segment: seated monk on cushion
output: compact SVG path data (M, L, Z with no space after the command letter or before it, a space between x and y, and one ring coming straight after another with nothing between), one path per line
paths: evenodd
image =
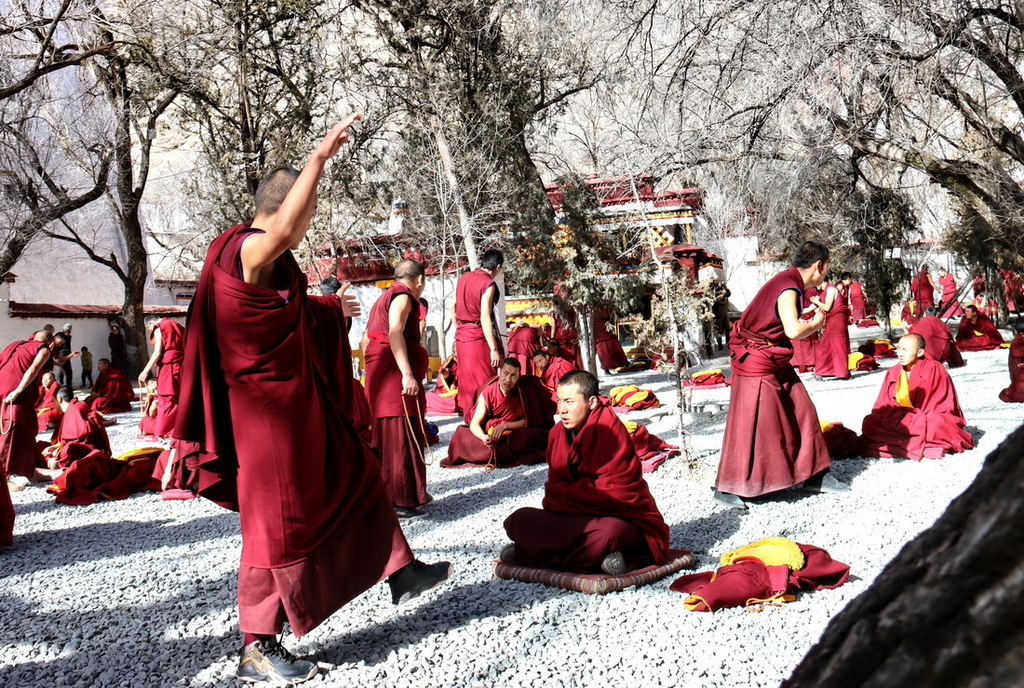
M1011 342L1008 354L1008 362L1010 377L1010 386L1000 392L999 397L1003 402L1024 402L1024 319L1018 318L1014 325L1016 336Z
M139 423L139 430L142 435L152 436L156 436L156 423L158 399L157 389L158 383L156 378L151 378L146 381L145 390L145 395L142 401L142 417Z
M113 367L108 359L102 357L97 364L99 372L92 387L92 393L86 400L98 412L104 414L132 411L131 404L135 397L134 388L123 371Z
M900 339L897 348L898 364L888 370L873 409L862 423L861 456L902 457L918 460L925 458L939 458L948 453L957 453L975 446L972 437L964 428L966 424L952 380L942 364L925 357L925 341L919 334L908 334Z
M964 315L959 324L956 336L956 344L961 351L976 351L997 349L1004 341L1002 336L988 316L979 312L976 306L967 304L964 308Z
M537 349L532 356L532 362L536 375L546 388L550 390L553 401L557 402L556 388L559 381L566 373L576 369L572 362L560 356L553 356L544 349Z
M42 375L39 396L36 407L38 433L54 428L59 424L62 414L56 402L56 394L60 386L52 372L47 372Z
M448 456L441 462L440 466L449 467L473 464L490 468L543 463L547 432L553 424L554 406L549 392L535 376L520 376L519 362L513 358L506 358L501 365L498 376L482 386L476 396L475 407L469 424L457 427L450 443Z
M549 432L546 456L549 468L542 509L522 508L511 514L503 524L513 543L502 550L500 559L508 564L586 573L602 572L618 576L638 567L664 563L669 542L669 530L642 475L641 463L626 428L609 406L599 401L597 380L589 372L578 370L566 375L557 387L560 422Z
M73 391L69 386L63 386L57 391L56 400L63 414L61 421L52 436L50 446L43 451L49 468L66 468L76 460L96 450L100 451L109 456L111 452L109 438L101 420L97 414L88 404L75 398Z
M930 307L923 318L909 328L909 332L919 334L924 338L927 357L947 364L951 369L964 366L965 362L948 326L936 316L936 311L935 307Z

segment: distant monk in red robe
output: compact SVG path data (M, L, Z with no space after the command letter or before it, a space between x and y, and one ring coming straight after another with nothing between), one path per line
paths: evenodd
M921 309L917 301L912 297L905 304L901 312L901 319L903 326L907 329L923 317L924 312Z
M555 406L547 390L535 376L521 376L518 361L508 357L502 363L497 377L481 389L469 424L457 427L450 442L448 456L439 464L444 467L478 465L490 468L535 464L543 462L547 433L553 424Z
M135 397L135 392L131 383L123 371L113 367L108 359L102 358L97 361L98 374L92 388L90 396L86 400L96 411L104 415L112 413L127 412L132 410L131 404Z
M62 386L57 393L57 401L63 413L61 423L54 431L49 447L42 452L50 469L66 469L75 461L95 451L100 451L108 457L112 454L109 439L101 418L89 405L75 398L72 388L68 386Z
M474 410L474 398L479 387L492 378L503 357L494 317L494 308L499 299L498 288L495 279L503 269L503 255L498 250L489 250L482 256L479 268L463 274L457 282L453 318L456 322L455 353L458 360L457 381L459 407L468 421Z
M847 285L851 311L851 319L855 323L867 317L867 296L862 283L853 279L851 273L843 273L846 277L843 278L843 282Z
M911 280L910 285L910 291L912 296L916 301L919 308L919 312L923 313L927 308L935 306L934 297L935 291L939 289L927 268L927 265L921 265L920 269Z
M158 408L157 381L155 378L151 378L146 381L145 388L145 394L142 400L141 408L142 414L139 424L139 430L140 434L148 436L155 437L156 425L156 420Z
M848 327L850 313L845 284L841 281L833 284L823 283L824 293L819 300L819 306L826 314L824 328L821 333L816 349L815 362L815 378L845 380L851 377L848 362L850 343ZM843 273L844 277L848 277L850 273Z
M1016 335L1011 342L1008 353L1008 363L1010 378L1010 386L1000 392L999 397L1003 402L1024 402L1024 319L1018 319L1014 324Z
M1004 341L1002 336L989 317L979 312L975 305L966 305L964 309L964 315L959 324L955 340L960 351L979 351L999 348Z
M64 341L63 334L52 335L44 330L39 330L26 340L16 340L0 352L0 431L0 468L5 479L13 475L19 475L32 480L36 474L36 465L40 458L35 438L37 433L37 417L35 411L35 404L39 390L39 378L45 367ZM0 501L0 512L5 508Z
M794 354L790 364L797 368L798 372L803 373L813 370L816 364L817 346L819 339L819 332L815 331L804 338L791 340ZM820 293L817 287L811 286L804 289L804 301L805 307L799 319L805 322L811 320L819 309L814 303L818 301Z
M44 372L41 379L39 398L36 403L37 425L38 433L54 428L59 424L62 413L56 401L56 393L60 386L52 372Z
M552 338L558 342L558 350L551 349L551 353L562 357L572 363L575 369L584 369L579 344L579 334L576 322L577 314L571 308L566 314L555 312Z
M612 324L606 317L596 317L595 322L595 346L600 368L607 373L618 370L628 365L628 360Z
M730 399L722 450L715 485L715 499L730 508L746 509L742 497L754 497L785 489L802 482L807 490L822 492L845 492L850 488L829 474L831 461L820 427L817 411L791 364L793 352L791 340L805 337L823 328L825 313L819 310L809 321L801 321L804 288L822 283L829 269L829 249L817 241L803 243L797 251L791 268L775 276L762 287L740 317L730 336L732 368Z
M421 507L428 503L424 449L427 445L425 425L425 396L422 381L429 367L428 353L421 343L420 330L420 296L425 285L425 272L422 263L406 258L396 265L393 284L379 297L369 311L367 326L367 343L364 351L366 370L366 395L372 414L372 446L376 449L381 462L381 473L384 487L400 519L420 518L428 515Z
M964 367L965 362L959 350L948 325L935 315L937 309L929 308L923 318L909 328L909 332L921 335L924 339L926 356L930 359L945 363L951 368Z
M525 322L516 322L508 329L508 356L517 359L520 363L522 374L527 375L539 375L533 368L532 355L540 346L540 341L537 329Z
M157 366L157 413L154 423L153 435L160 437L170 436L173 430L177 413L180 384L181 364L184 354L185 331L182 325L168 318L151 317L147 319L146 327L153 345L153 353L138 378L140 388L145 388L150 371Z
M939 458L948 453L957 453L975 446L972 437L964 428L966 424L951 377L941 363L925 357L925 339L917 334L907 334L897 343L897 356L899 363L888 370L871 413L863 419L861 439L861 455L871 457L902 457L918 460L925 458Z
M558 413L561 420L549 432L546 453L549 468L542 508L522 508L512 513L504 522L505 531L513 542L502 550L500 559L507 564L529 566L584 573L603 572L610 575L620 575L639 567L665 563L669 540L669 530L643 477L641 463L626 428L613 411L598 399L598 382L589 372L578 370L567 375L558 388Z
M963 310L958 299L958 286L954 276L943 268L939 268L939 285L941 289L941 295L942 313L939 317L943 319L962 316Z
M271 172L256 190L256 219L225 231L210 245L189 314L176 438L199 444L199 487L201 495L240 513L242 544L238 583L239 627L245 637L237 674L242 681L303 682L318 672L316 663L289 654L277 637L286 620L296 635L304 635L354 597L388 576L394 604L402 603L441 583L450 574L449 562L427 565L415 560L381 483L379 464L346 415L338 391L329 389L330 373L351 364L340 325L330 336L315 323L342 322L330 312L346 308L338 296L307 296L307 280L291 252L303 241L316 208L318 183L325 165L347 139L345 131L359 116L353 114L332 128L300 172L284 167Z
M537 349L532 356L532 363L542 384L551 392L552 400L557 403L557 385L564 375L576 369L572 363L559 356L553 356L543 349Z

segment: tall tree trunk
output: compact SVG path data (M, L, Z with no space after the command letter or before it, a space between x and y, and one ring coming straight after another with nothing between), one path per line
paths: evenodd
M1024 684L1024 553L1020 535L1024 528L1024 426L1007 438L988 458L974 482L931 527L908 544L875 581L871 587L836 616L784 686L788 688L840 688L867 686L878 688L981 686L1015 688Z

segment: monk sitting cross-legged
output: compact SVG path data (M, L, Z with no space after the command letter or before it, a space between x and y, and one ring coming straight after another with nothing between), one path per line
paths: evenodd
M62 413L56 402L56 394L60 386L52 372L47 372L42 375L39 399L36 404L37 424L38 431L42 432L55 427L59 424Z
M1010 386L1000 392L999 397L1003 402L1024 402L1024 319L1019 319L1013 324L1016 335L1011 343L1008 354L1008 362L1010 378Z
M956 343L961 351L978 351L995 349L1000 347L1004 340L996 327L988 316L979 312L977 306L967 304L964 308L964 315L959 325L956 337Z
M925 357L925 341L919 334L908 334L900 339L897 346L897 357L900 364L889 368L871 413L865 417L862 425L861 456L902 457L918 460L925 458L939 458L948 453L957 453L975 446L972 437L964 428L966 424L951 377L940 362Z
M97 364L99 372L93 385L91 394L86 400L97 412L105 414L131 411L131 403L135 397L135 393L131 383L123 371L113 367L108 359L102 357Z
M610 575L621 575L640 566L664 563L669 542L669 530L642 475L642 467L626 428L613 411L598 398L598 382L589 372L576 370L563 377L557 387L559 423L549 432L546 455L549 469L542 509L522 508L511 514L504 522L505 530L514 543L504 548L500 556L504 563L586 573L602 571Z
M75 398L73 391L69 386L61 386L57 393L56 400L63 414L60 424L54 431L50 447L43 451L49 468L67 468L76 460L98 450L109 456L111 452L110 442L102 421L89 405Z
M548 431L553 424L554 406L548 391L535 376L521 376L519 362L513 358L506 358L500 367L498 377L484 385L479 391L470 424L457 427L450 443L448 456L441 462L441 466L452 467L470 464L492 467L504 467L542 463Z
M544 349L537 349L532 356L532 362L537 376L546 388L551 391L552 398L557 404L557 394L556 390L559 380L567 373L576 369L572 362L560 356L553 356Z

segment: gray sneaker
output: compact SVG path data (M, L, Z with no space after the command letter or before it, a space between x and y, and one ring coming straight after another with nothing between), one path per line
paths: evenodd
M250 682L270 681L280 685L292 685L305 682L317 674L318 668L314 662L298 658L288 652L278 640L268 643L257 640L243 647L236 675L241 681Z

